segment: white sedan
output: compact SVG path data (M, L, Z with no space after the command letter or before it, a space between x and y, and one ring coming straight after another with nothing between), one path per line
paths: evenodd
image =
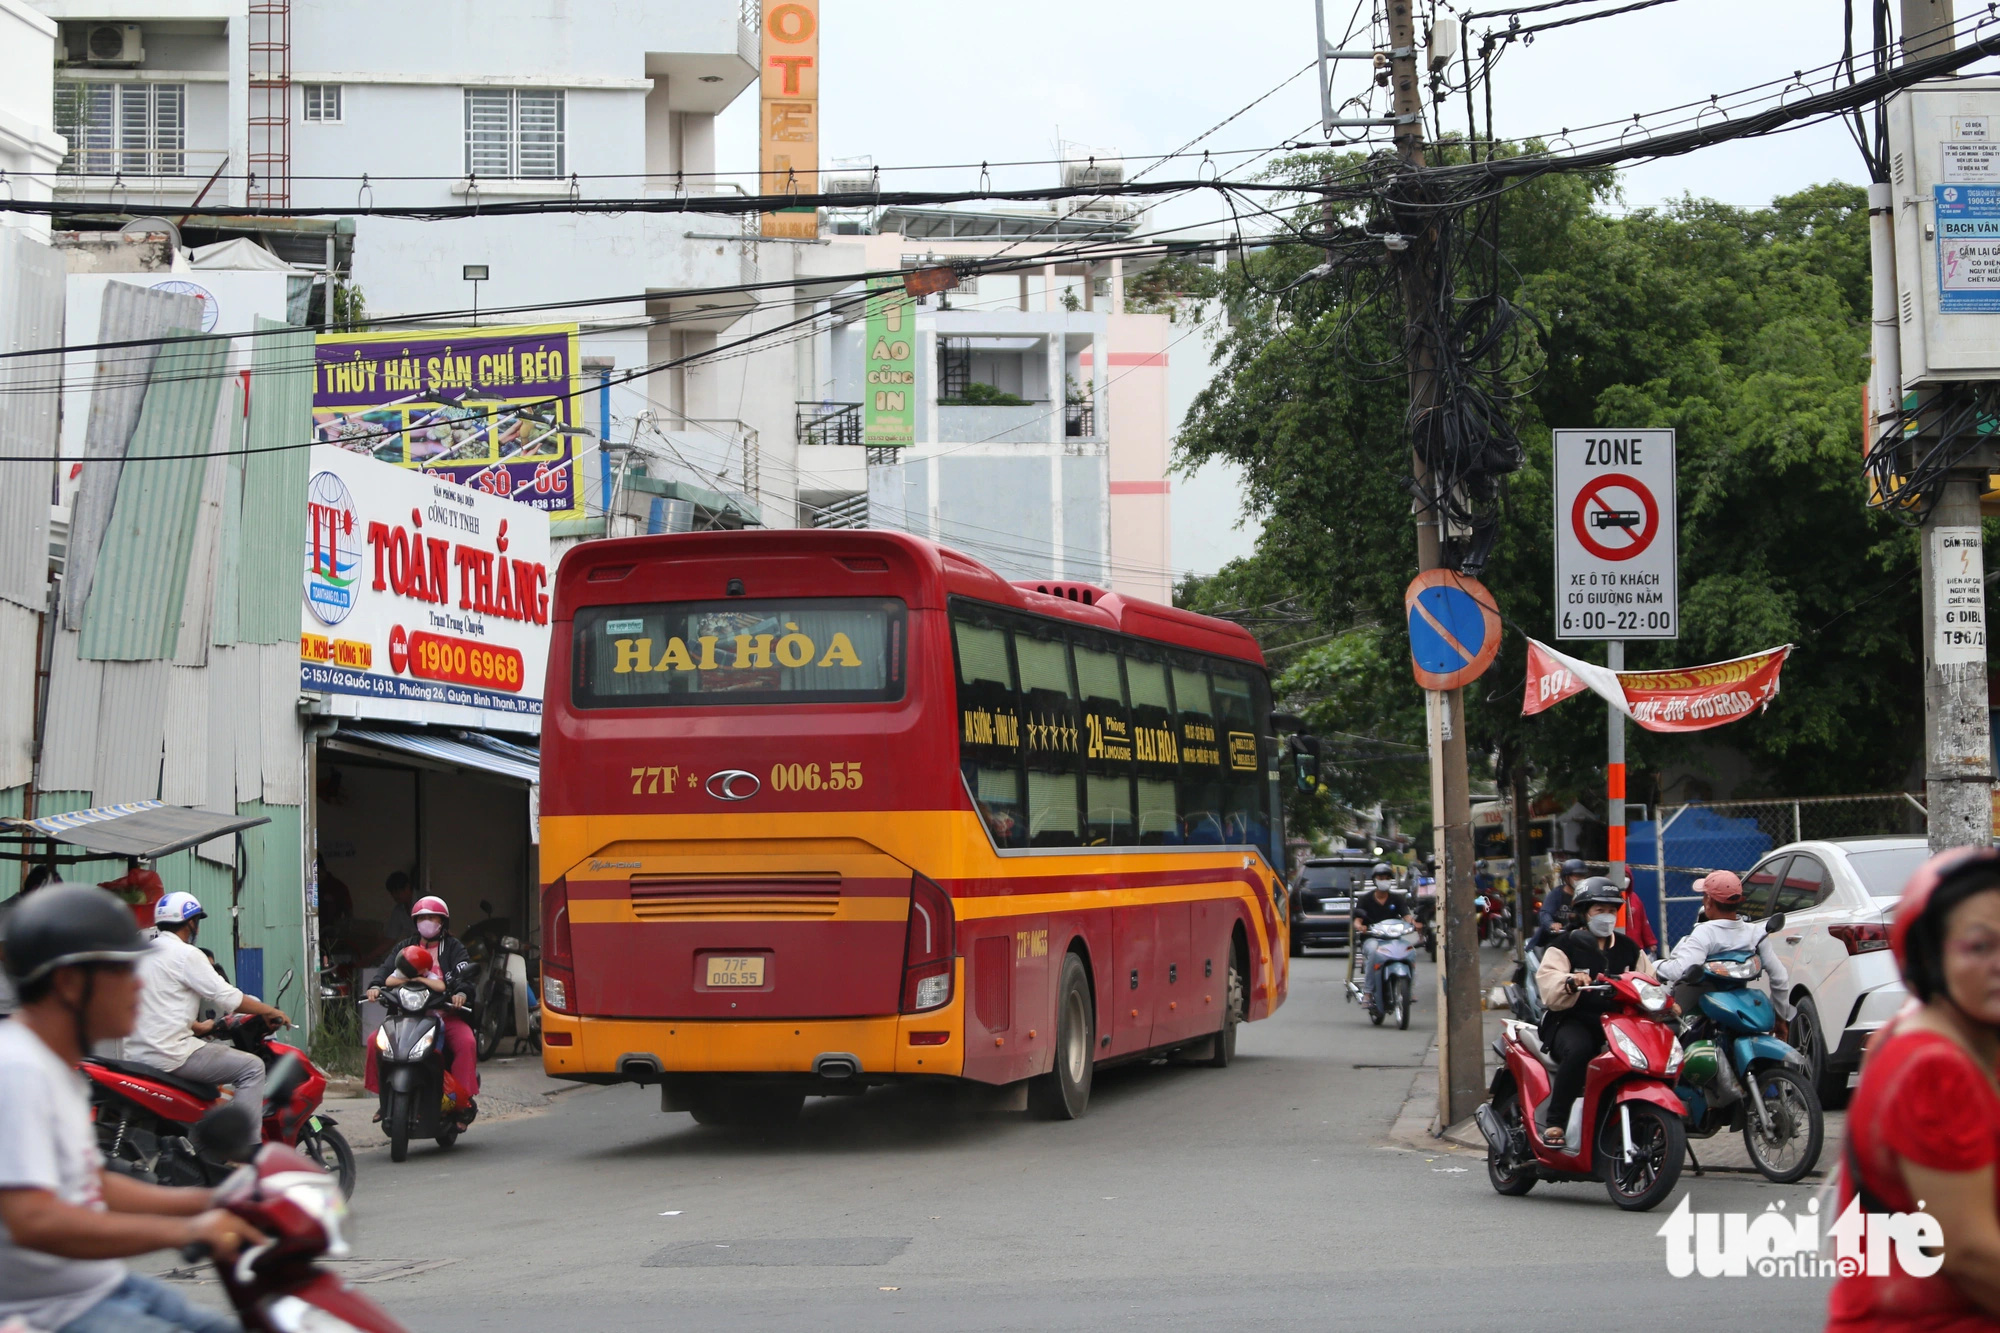
M1888 925L1905 881L1931 854L1923 837L1874 837L1789 843L1764 857L1743 878L1745 897L1742 919L1760 922L1781 911L1787 920L1772 940L1788 974L1792 1000L1800 1010L1791 1038L1813 1070L1822 1102L1836 1106L1844 1103L1849 1075L1857 1069L1868 1037L1902 1006L1907 996L1888 944Z

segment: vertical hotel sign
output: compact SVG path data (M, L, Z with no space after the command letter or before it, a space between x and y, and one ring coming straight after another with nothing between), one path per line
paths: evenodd
M819 0L784 0L767 6L762 23L761 120L761 193L768 195L808 195L818 193L818 109ZM762 235L816 240L818 233L817 209L792 208L762 215Z
M899 278L871 279L871 291L866 304L866 337L863 424L864 445L871 447L892 447L913 445L916 413L915 304Z

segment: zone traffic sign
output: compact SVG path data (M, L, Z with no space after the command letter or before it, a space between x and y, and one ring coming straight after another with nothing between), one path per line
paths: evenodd
M1501 624L1491 592L1477 581L1447 569L1434 569L1418 575L1406 589L1405 602L1414 678L1420 687L1433 690L1453 690L1480 677L1493 662L1500 646Z
M1554 431L1555 499L1556 638L1562 639L1670 639L1678 637L1678 561L1675 433L1669 429Z

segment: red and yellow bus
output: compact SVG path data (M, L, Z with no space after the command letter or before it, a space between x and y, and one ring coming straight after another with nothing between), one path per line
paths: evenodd
M842 1095L887 1082L943 1078L1025 1087L1031 1105L1056 1118L1083 1113L1096 1065L1177 1050L1227 1064L1239 1022L1268 1016L1285 998L1288 949L1277 745L1259 646L1236 625L1070 583L1012 584L968 557L901 533L823 530L672 535L591 542L569 551L557 574L542 746L541 824L545 1070L558 1078L662 1085L662 1109L692 1111L703 1123L790 1119L806 1095Z

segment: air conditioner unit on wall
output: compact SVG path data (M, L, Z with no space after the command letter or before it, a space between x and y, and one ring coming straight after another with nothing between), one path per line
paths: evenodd
M89 26L86 32L82 64L99 67L130 67L142 64L145 58L140 25L133 24L103 23Z

